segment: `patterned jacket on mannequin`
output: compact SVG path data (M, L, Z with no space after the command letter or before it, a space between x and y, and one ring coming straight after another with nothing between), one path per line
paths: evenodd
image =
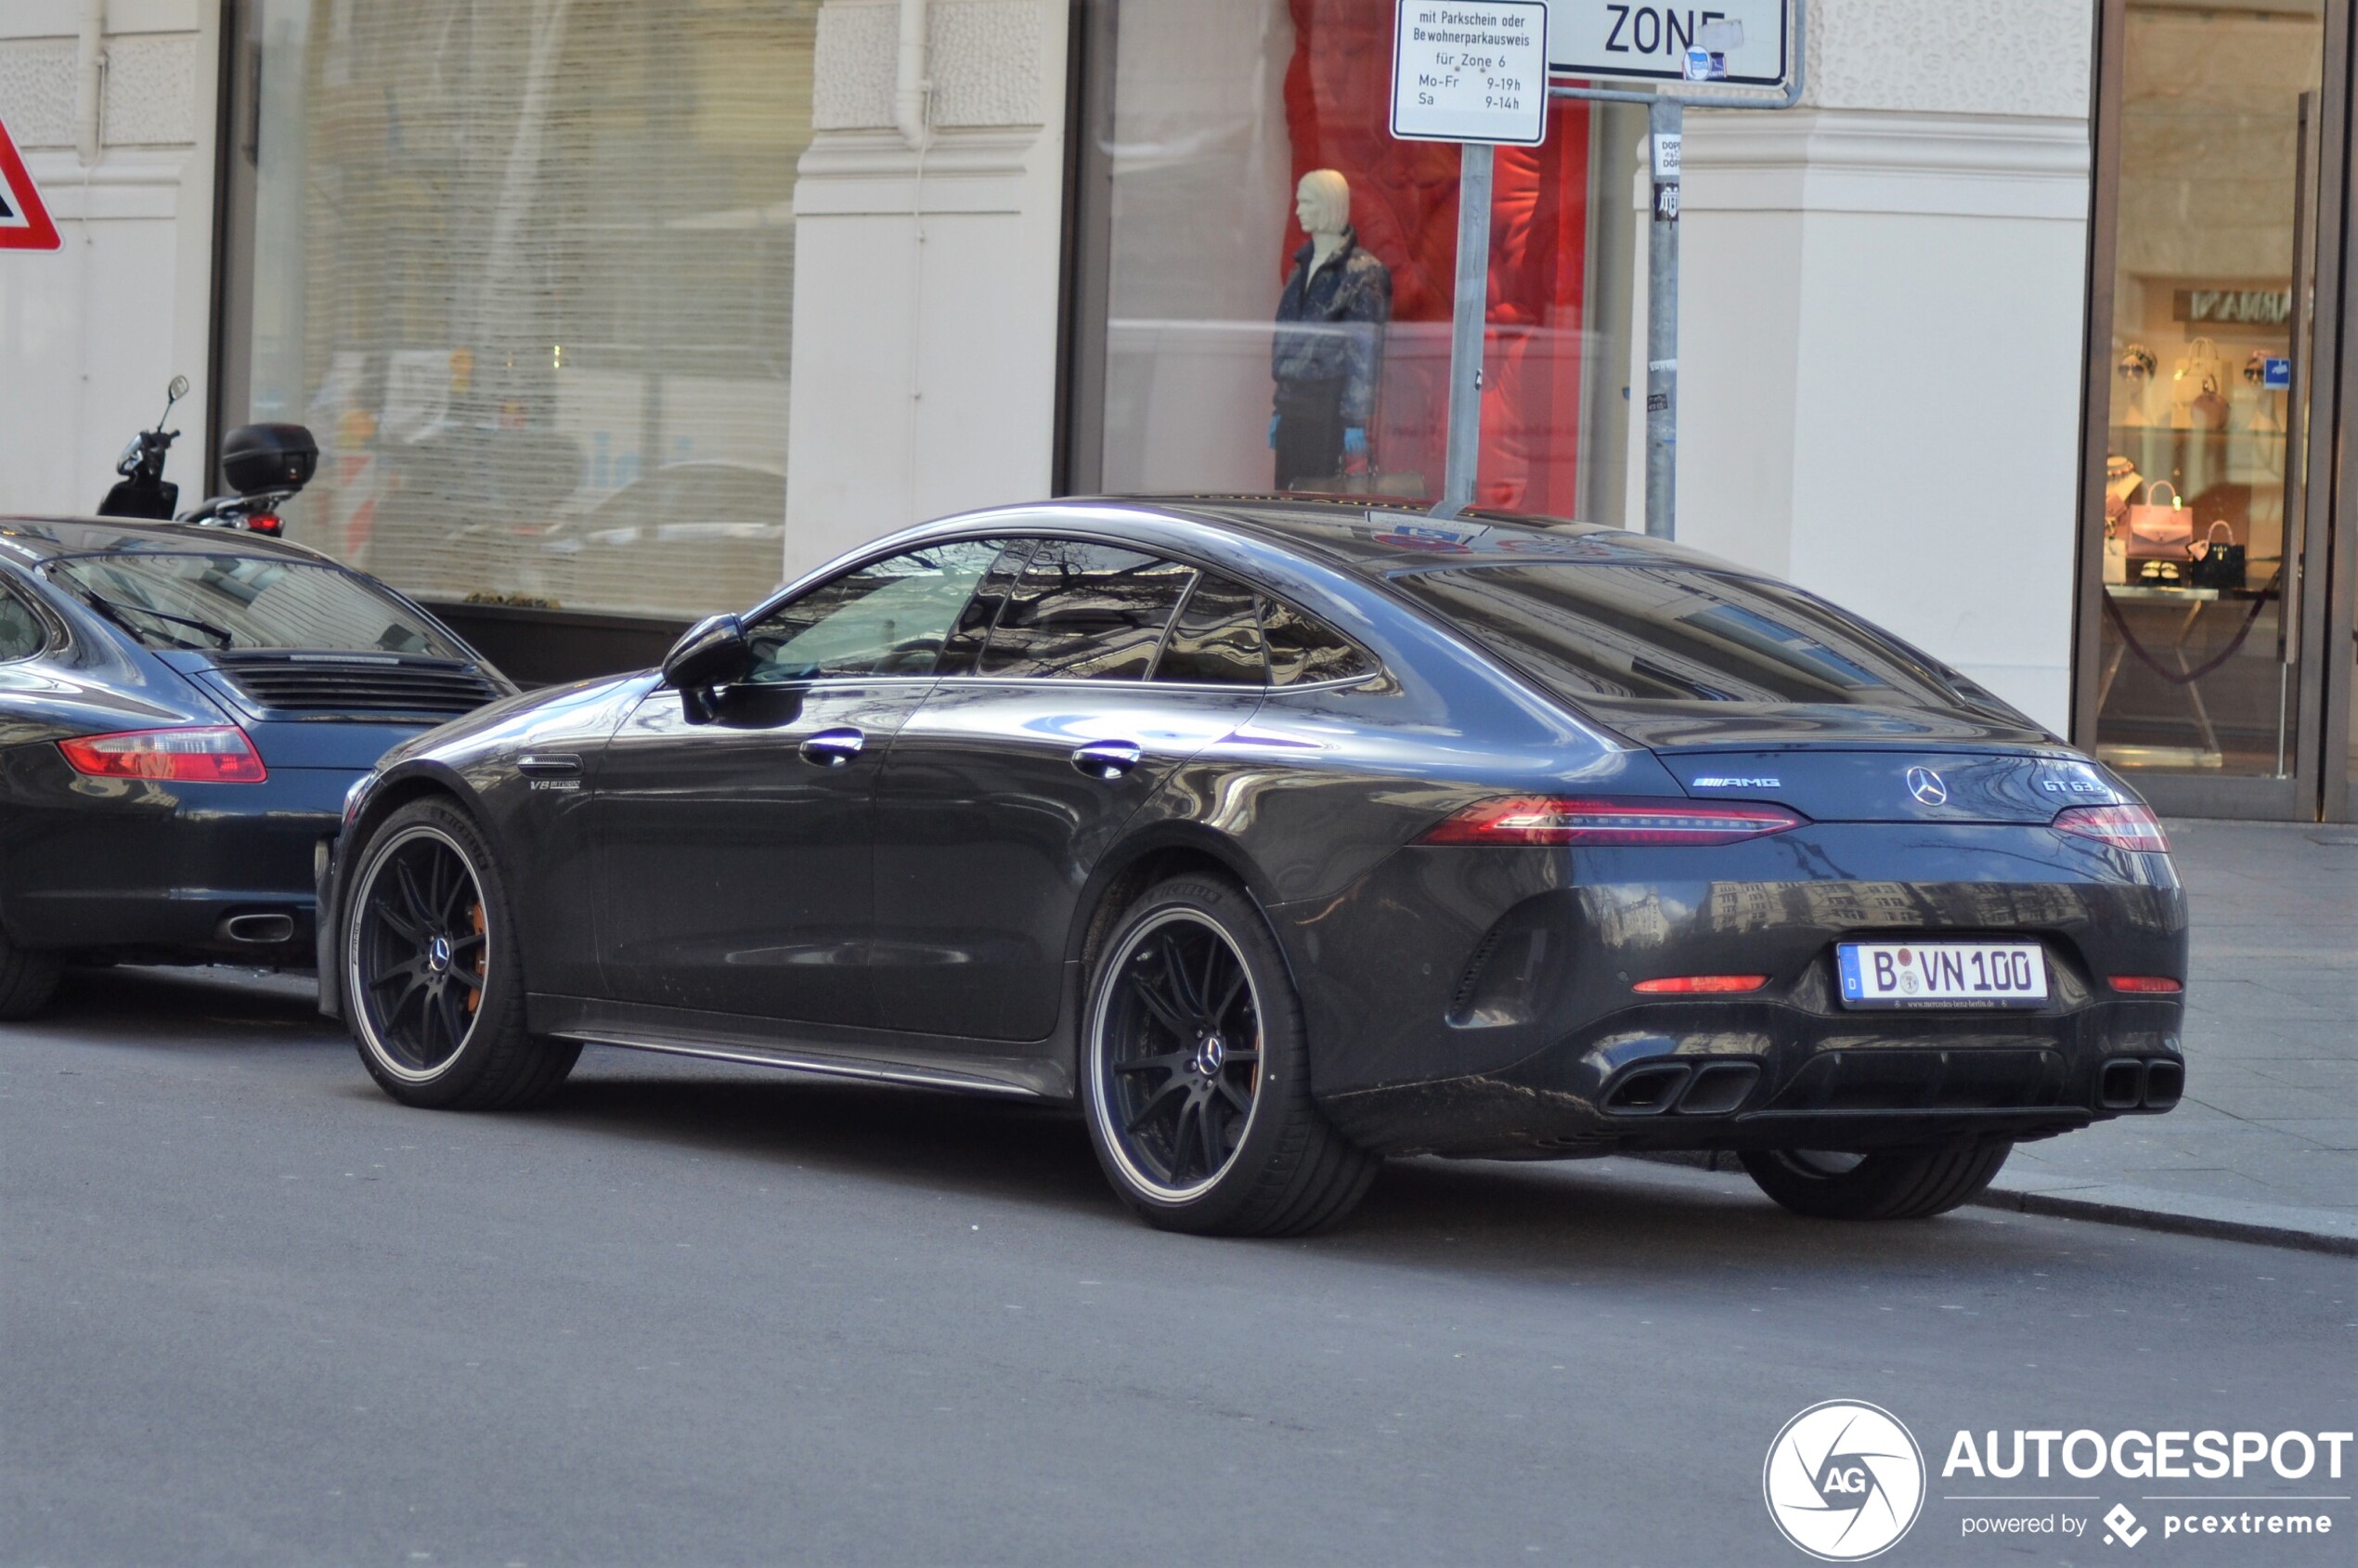
M1392 314L1391 269L1358 244L1355 230L1345 229L1342 246L1313 275L1309 269L1315 247L1308 242L1301 247L1276 313L1278 326L1273 344L1272 371L1281 399L1288 385L1338 380L1346 382L1340 411L1342 423L1365 429L1373 418L1382 329Z

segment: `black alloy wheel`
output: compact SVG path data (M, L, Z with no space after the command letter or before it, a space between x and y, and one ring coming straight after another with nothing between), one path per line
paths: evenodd
M371 860L369 881L356 899L356 966L364 980L354 996L393 1072L430 1079L462 1050L478 1019L489 966L489 936L480 885L459 845L434 825L416 823L392 836Z
M552 1094L577 1058L579 1044L535 1039L523 1031L523 978L508 934L507 905L487 848L471 819L450 802L429 797L398 810L365 847L353 886L343 945L348 1017L364 1062L382 1087L407 1104L454 1108L509 1108L537 1103Z
M1985 1190L2011 1154L2012 1139L1995 1138L1937 1147L1885 1150L1865 1154L1804 1149L1745 1151L1740 1156L1749 1174L1768 1197L1794 1212L1815 1218L1837 1220L1902 1220L1932 1217L1964 1204Z
M1363 1195L1380 1161L1352 1146L1328 1123L1309 1095L1300 1009L1273 939L1249 896L1222 880L1188 877L1159 885L1130 909L1108 936L1094 972L1085 1025L1083 1099L1093 1142L1116 1189L1150 1222L1165 1227L1211 1234L1297 1234L1338 1221Z
M1241 957L1216 924L1185 909L1170 909L1134 928L1114 965L1105 1027L1112 1111L1121 1124L1120 1151L1143 1178L1173 1200L1183 1200L1213 1184L1230 1165L1250 1122L1261 1082L1259 1009Z

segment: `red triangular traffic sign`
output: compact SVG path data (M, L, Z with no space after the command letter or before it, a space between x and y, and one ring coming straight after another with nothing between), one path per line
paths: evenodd
M0 250L56 251L61 247L60 237L4 123L0 123Z

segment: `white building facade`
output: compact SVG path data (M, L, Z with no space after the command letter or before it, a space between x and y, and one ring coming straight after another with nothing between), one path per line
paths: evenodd
M195 382L172 476L197 490L222 429L261 418L305 422L324 448L320 478L289 516L293 534L434 603L525 676L647 661L677 627L911 520L1056 493L1269 489L1273 411L1362 433L1294 484L1400 503L1437 487L1456 214L1455 157L1385 135L1393 0L8 0L0 8L0 112L64 239L58 252L0 251L0 512L84 512L175 371ZM1689 114L1683 204L1678 538L1812 589L1896 630L2133 774L2165 808L2231 814L2349 817L2353 568L2338 462L2351 29L2342 0L1811 0L1807 95L1789 112ZM1481 499L1489 504L1638 525L1644 369L1642 110L1560 103L1542 149L1500 155ZM1386 281L1376 356L1344 373L1272 379L1271 328L1302 243L1293 189L1315 168L1345 175L1354 235Z

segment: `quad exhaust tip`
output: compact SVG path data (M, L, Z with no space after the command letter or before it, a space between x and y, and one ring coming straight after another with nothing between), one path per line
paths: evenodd
M251 945L279 945L293 940L296 929L294 917L287 913L234 914L222 921L221 932L229 940Z
M2100 1069L2096 1100L2101 1108L2113 1111L2165 1110L2175 1105L2182 1096L2184 1080L2183 1063L2166 1058L2123 1058L2109 1059Z
M1762 1073L1757 1062L1722 1060L1696 1063L1666 1062L1637 1067L1626 1072L1604 1097L1603 1109L1617 1116L1651 1116L1671 1111L1682 1115L1725 1115L1737 1109L1749 1098Z

